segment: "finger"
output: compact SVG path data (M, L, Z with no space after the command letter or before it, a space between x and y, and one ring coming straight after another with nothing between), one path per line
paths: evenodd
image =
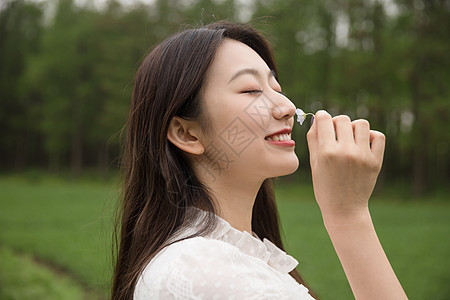
M307 134L307 136L308 146L311 158L315 155L317 146L317 126L315 122L313 122Z
M366 146L370 147L369 142L370 144L370 125L368 121L366 120L360 119L352 122L353 131L355 142L357 145L362 146Z
M317 126L317 143L319 147L321 147L331 143L335 143L336 139L335 138L335 131L332 118L330 114L323 110L321 110L316 113L314 121L313 126Z
M349 117L344 115L340 115L333 118L333 121L336 132L336 138L338 142L343 143L354 143L353 129L352 128L351 121Z
M371 150L375 158L381 163L383 159L385 146L385 135L380 132L374 130L370 130L370 134Z

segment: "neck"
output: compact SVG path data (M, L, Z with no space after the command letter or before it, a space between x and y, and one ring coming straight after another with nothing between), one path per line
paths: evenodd
M217 178L216 180L207 184L210 188L215 198L216 203L218 206L218 216L227 221L233 227L238 230L243 231L252 232L252 212L254 203L258 192L262 182L250 182L242 180L242 178L237 178L236 180L224 178Z

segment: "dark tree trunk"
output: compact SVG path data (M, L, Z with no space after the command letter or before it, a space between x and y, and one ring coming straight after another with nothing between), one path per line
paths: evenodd
M82 126L78 126L77 130L74 133L73 138L72 136L71 155L71 171L72 175L76 177L81 175L82 170L83 156L83 136L81 128L80 127Z

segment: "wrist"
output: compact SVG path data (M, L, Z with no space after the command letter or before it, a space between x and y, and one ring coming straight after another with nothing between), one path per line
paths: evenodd
M373 226L371 216L368 208L358 210L348 211L344 213L326 212L322 211L322 216L324 224L326 229L329 233L337 230L342 231L354 230L365 227L365 225Z

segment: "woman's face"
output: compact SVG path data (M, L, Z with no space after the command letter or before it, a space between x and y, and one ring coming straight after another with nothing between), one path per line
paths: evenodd
M214 180L219 180L229 178L248 180L263 180L267 178L290 174L298 168L298 159L294 152L295 142L289 138L294 121L295 105L281 93L281 88L270 69L262 58L250 47L240 42L230 39L225 39L219 48L207 75L207 79L201 93L205 112L210 120L211 128L205 132L211 133L201 138L206 150L199 160L200 172Z

